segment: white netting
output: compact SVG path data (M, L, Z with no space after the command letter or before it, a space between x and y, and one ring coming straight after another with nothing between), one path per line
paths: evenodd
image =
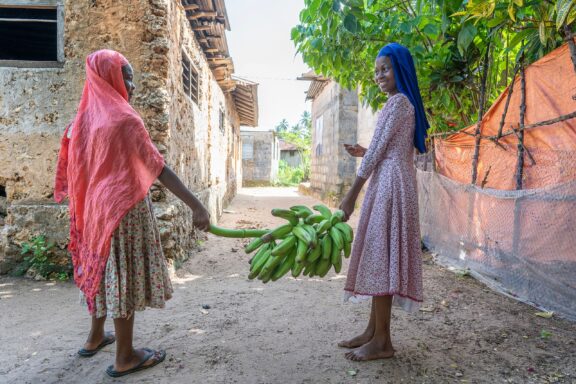
M431 164L421 157L417 162L421 230L424 243L436 256L440 263L470 270L472 274L494 289L541 308L554 311L565 317L576 320L576 181L545 188L515 191L484 189L474 186L461 184L429 170Z

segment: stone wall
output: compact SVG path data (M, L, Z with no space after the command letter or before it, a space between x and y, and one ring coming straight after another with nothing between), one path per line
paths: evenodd
M310 185L312 195L332 204L336 204L343 196L354 181L356 170L356 160L347 154L343 147L344 143L352 144L356 142L358 115L358 100L356 92L344 89L335 82L330 81L313 101L312 106L312 151Z
M217 217L234 194L240 173L239 164L239 120L229 96L224 95L216 82L177 2L170 0L108 0L78 1L66 0L65 5L65 62L61 68L0 68L0 191L5 190L5 216L0 214L0 244L0 274L19 260L18 245L32 236L44 232L64 249L68 230L62 207L52 203L53 175L62 132L75 113L84 82L84 59L90 52L104 48L114 49L123 53L133 65L137 89L132 103L143 118L152 138L169 165L208 207L213 217ZM173 258L185 257L194 240L190 212L160 186L153 186L152 193L167 256ZM181 91L181 51L185 50L195 64L199 74L201 99L197 106ZM218 127L218 110L224 109L226 117L224 134Z
M279 156L280 152L278 139L273 131L265 131L241 130L242 149L242 160L243 186L269 185L277 179L278 171Z

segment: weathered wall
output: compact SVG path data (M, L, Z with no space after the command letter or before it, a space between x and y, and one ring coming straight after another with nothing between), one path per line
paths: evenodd
M300 152L296 150L283 150L281 151L280 152L280 160L284 161L286 162L288 166L296 168L301 166L302 162L301 155L300 157Z
M166 161L207 207L213 217L217 218L221 214L224 207L236 193L239 177L239 119L230 95L224 94L215 79L178 2L166 1L166 24L162 30L164 34L162 38L166 45L163 50L168 70L161 79L162 121L162 129L153 133L153 137L161 148L166 148ZM157 207L161 230L164 234L164 248L169 257L176 258L185 258L194 241L192 234L192 214L189 208L160 186L155 186L154 200L158 202ZM198 104L191 100L184 92L182 82L182 51L187 55L199 76L199 93ZM226 117L223 132L219 127L219 112L221 107L224 111Z
M330 203L335 203L341 199L351 185L354 180L356 169L356 162L343 148L344 143L356 143L356 138L358 115L358 100L356 91L351 91L341 88L336 82L330 82L313 101L312 106L313 147L312 151L310 185L312 194ZM318 120L322 128L318 129Z
M239 149L238 119L229 98L223 94L214 79L177 2L170 0L98 0L87 2L66 0L65 5L65 62L62 68L46 69L0 68L0 190L5 187L7 212L0 230L0 274L20 259L17 245L42 231L64 247L68 229L61 217L63 208L52 203L53 175L61 135L65 126L74 115L84 81L84 58L93 51L107 47L122 52L134 67L137 90L132 104L140 112L153 139L168 163L208 206L213 216L217 216L225 203L234 195L239 174ZM191 214L160 187L154 186L152 192L167 257L184 257L193 242ZM201 78L201 100L196 107L182 92L180 58L182 48L193 58ZM215 104L224 106L227 118L224 136L218 128L218 107L212 109ZM227 169L227 165L233 164L236 159L234 169ZM224 165L225 159L232 159Z
M242 130L241 133L242 146L243 150L242 155L243 186L258 185L268 185L272 183L277 179L279 156L279 143L274 131L260 131Z

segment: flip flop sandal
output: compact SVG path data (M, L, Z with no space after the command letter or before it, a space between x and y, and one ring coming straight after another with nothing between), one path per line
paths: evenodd
M104 338L102 342L94 349L88 350L84 348L79 349L77 353L77 354L82 357L91 357L93 356L99 351L106 346L115 342L115 336L109 333L106 333Z
M156 351L146 348L142 349L147 352L143 358L137 365L132 368L125 371L118 371L114 370L114 366L110 365L106 370L106 372L109 376L114 378L123 376L153 367L165 360L166 354L165 350ZM155 359L153 363L145 365L151 358Z

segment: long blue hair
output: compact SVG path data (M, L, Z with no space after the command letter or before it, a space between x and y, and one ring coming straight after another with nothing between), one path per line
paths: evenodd
M415 67L412 56L407 48L397 43L390 43L382 48L376 58L384 56L389 57L392 63L397 90L406 96L412 104L415 110L415 123L414 146L422 153L426 153L426 145L425 141L429 124L427 120L419 88L416 73Z

